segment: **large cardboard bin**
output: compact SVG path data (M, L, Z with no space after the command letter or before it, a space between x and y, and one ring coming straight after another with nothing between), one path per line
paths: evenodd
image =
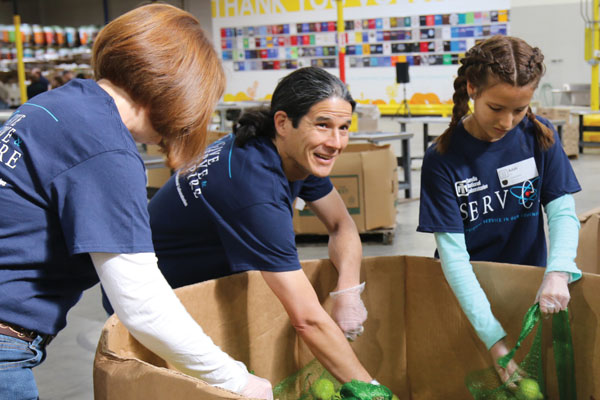
M578 216L581 225L576 261L579 268L584 272L600 274L600 207L598 207Z
M349 144L334 165L330 178L333 184L340 194L360 233L382 228L394 228L396 224L396 204L398 189L398 170L396 158L390 145L378 145L366 143ZM307 207L301 210L294 209L293 226L296 234L324 234L328 233L323 223Z
M402 399L422 400L443 399L471 399L463 379L469 371L487 367L491 364L485 346L480 342L460 308L444 277L438 261L428 258L401 256L364 258L362 273L367 283L363 298L369 312L364 334L352 344L358 356L372 376L389 387ZM177 294L192 315L222 349L274 384L296 371L312 357L295 333L282 306L264 282L260 273L253 271L177 289ZM107 321L98 344L94 367L95 400L114 399L240 399L238 395L213 387L176 371L133 339L114 315ZM581 280L571 285L570 315L574 349L578 399L600 399L600 275L585 274ZM532 303L544 272L542 268L488 263L475 263L475 272L492 305L492 309L507 331L510 344L514 343L520 331L523 316ZM334 287L337 275L333 266L325 260L303 262L303 267L326 308L330 306L327 294ZM550 336L551 318L545 321L545 337L543 349L546 356L546 379L550 387L548 399L558 399ZM528 349L532 338L528 338L521 348ZM519 362L523 354L519 351L516 358Z

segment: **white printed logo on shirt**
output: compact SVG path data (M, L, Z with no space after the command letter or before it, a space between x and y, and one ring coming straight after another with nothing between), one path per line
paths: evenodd
M461 197L462 196L467 196L471 193L480 191L488 189L488 185L483 185L478 177L473 176L473 177L464 180L458 181L454 183L457 196Z

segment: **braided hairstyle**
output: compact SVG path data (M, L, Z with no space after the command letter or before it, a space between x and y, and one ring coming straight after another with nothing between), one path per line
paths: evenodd
M313 67L304 67L293 72L281 79L274 91L270 106L257 109L247 109L233 127L236 145L243 146L252 138L260 136L275 139L276 131L274 123L274 115L279 111L284 111L291 120L293 128L297 128L301 118L307 114L313 105L327 99L336 97L349 102L354 112L356 104L346 86L340 79L321 68Z
M458 70L458 75L454 81L453 110L452 118L448 128L436 140L436 148L439 153L445 153L449 147L452 133L463 117L469 113L469 96L467 90L467 81L480 93L491 84L501 82L518 87L529 85L536 87L545 71L543 61L544 57L539 48L533 48L521 39L515 37L496 35L474 46L466 52L465 57L460 61L461 65ZM533 122L537 142L541 149L546 150L554 144L554 138L552 130L537 120L529 106L526 114L529 120Z

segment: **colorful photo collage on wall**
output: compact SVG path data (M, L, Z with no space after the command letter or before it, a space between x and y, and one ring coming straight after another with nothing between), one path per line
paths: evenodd
M491 36L508 34L509 10L491 10L449 14L377 18L345 21L343 40L346 44L346 63L351 68L376 67L392 67L398 62L407 62L411 65L455 65L464 52L479 41ZM334 21L227 28L221 28L221 52L223 60L232 62L235 71L290 69L311 65L327 68L336 68L338 59L338 40L337 27Z

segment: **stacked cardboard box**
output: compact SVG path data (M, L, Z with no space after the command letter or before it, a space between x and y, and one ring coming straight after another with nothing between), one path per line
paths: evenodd
M464 382L467 373L491 366L489 352L477 337L448 284L438 261L430 258L403 256L367 258L363 260L362 277L368 284L362 296L369 313L364 333L351 344L361 362L374 378L387 386L402 399L424 400L439 399L471 399ZM218 346L233 357L242 361L259 376L265 377L275 384L295 372L313 357L296 334L282 305L264 281L260 272L252 271L177 289L177 294L186 308ZM122 325L116 316L112 316L105 324L97 349L94 366L94 391L96 400L117 399L139 400L162 399L241 399L239 395L213 387L177 371L137 342ZM569 305L578 396L582 399L600 398L600 307L600 275L584 274L583 278L570 286L571 300ZM490 301L493 312L508 333L507 342L513 346L521 330L523 316L533 302L544 272L543 268L491 263L474 263L474 270ZM303 261L303 268L327 310L331 307L329 292L336 286L337 271L328 260ZM551 319L545 320L543 350L549 400L559 398L552 354ZM532 339L531 334L520 349L528 349ZM517 362L522 359L523 353L518 351Z
M330 176L332 183L340 194L360 233L381 228L390 229L396 227L396 204L398 188L397 160L390 145L380 145L366 144L350 144L339 157L336 161ZM297 234L327 234L327 230L321 221L308 208L294 209L294 229Z
M357 114L358 118L358 131L362 133L369 132L377 132L379 119L381 114L377 105L363 104L357 104L355 113Z
M564 106L557 106L555 107L538 107L536 110L536 114L550 120L561 120L565 121L565 125L562 126L562 144L566 154L570 157L577 157L579 153L579 120L577 116L571 114L572 107Z

